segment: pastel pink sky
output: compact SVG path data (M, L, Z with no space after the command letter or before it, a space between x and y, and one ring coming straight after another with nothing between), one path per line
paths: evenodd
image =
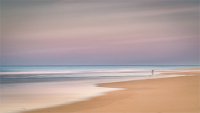
M29 0L2 0L1 15L1 20L2 24L1 31L1 63L4 65L159 65L195 65L200 64L199 35L199 4L198 0L193 0L189 1L185 0L100 0L84 0L80 1L76 0L43 0L39 1Z

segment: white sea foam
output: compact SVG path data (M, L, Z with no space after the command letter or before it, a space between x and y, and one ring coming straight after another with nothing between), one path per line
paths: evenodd
M144 67L146 68L140 67L118 67L120 66L114 67L109 66L103 67L95 67L89 66L91 67L27 67L7 67L0 70L0 75L1 79L0 86L0 113L16 113L17 111L21 111L40 108L55 106L62 104L65 104L83 100L96 96L101 95L107 92L115 90L119 90L120 89L110 88L96 87L96 84L101 83L111 82L132 80L143 79L149 79L164 78L161 76L152 76L152 70L156 70L155 71L154 75L158 75L162 72L176 71L192 71L190 70L173 70L177 68L166 68ZM172 75L164 77L170 77L179 76L181 75ZM77 79L71 79L67 77L74 77ZM61 78L62 81L55 81ZM38 79L32 79L36 77ZM50 80L49 78L54 78Z

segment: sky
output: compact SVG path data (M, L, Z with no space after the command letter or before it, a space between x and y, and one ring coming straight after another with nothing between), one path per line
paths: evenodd
M200 65L200 49L199 18L199 0L1 0L0 10L1 32L1 52L0 57L2 65Z

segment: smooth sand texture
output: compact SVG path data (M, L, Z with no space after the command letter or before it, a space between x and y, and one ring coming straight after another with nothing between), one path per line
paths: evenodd
M111 92L103 96L96 97L89 100L72 104L49 108L42 109L26 112L27 113L200 113L200 77L200 73L184 73L190 75L194 76L184 76L178 77L166 78L147 80L143 80L123 82L112 83L100 84L99 86L103 87L107 87L126 88L126 90L117 91Z

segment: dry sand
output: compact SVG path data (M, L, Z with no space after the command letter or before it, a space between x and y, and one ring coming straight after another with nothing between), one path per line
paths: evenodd
M75 103L67 105L62 105L57 107L47 108L26 112L27 113L200 113L200 76L200 72L188 72L184 73L175 73L178 74L193 75L191 76L186 76L167 78L163 78L147 80L139 80L135 81L121 82L101 84L99 86L103 87L126 88L126 90L117 91L111 92L103 96L96 97L89 100Z

